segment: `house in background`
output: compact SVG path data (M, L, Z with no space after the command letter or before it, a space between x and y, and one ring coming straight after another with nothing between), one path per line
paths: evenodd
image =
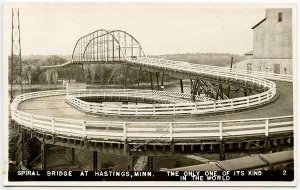
M254 26L252 27L253 31L253 51L245 53L246 59L233 65L233 68L240 69L246 69L251 71L255 71L270 72L280 74L287 74L291 75L293 68L293 63L292 26L292 9L266 9L266 17Z

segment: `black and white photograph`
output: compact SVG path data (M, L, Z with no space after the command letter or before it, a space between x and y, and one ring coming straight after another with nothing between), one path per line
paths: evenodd
M235 186L295 186L295 179L295 114L296 36L296 3L251 4L225 3L135 3L130 2L118 3L99 2L87 3L20 3L3 3L3 94L4 114L3 119L4 157L4 185L9 186Z

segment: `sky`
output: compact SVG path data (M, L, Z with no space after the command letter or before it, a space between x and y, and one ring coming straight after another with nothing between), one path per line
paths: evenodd
M39 55L70 55L77 40L82 36L98 29L106 29L108 30L119 29L125 30L136 38L141 44L144 50L147 55L158 55L178 53L226 53L243 54L252 49L253 43L253 32L251 28L265 17L265 9L248 7L223 8L212 6L205 6L201 4L165 4L161 3L143 4L114 4L110 3L86 4L25 4L27 5L15 4L12 6L20 8L21 35L22 55L28 55L32 54ZM4 7L4 45L8 50L11 45L11 4Z

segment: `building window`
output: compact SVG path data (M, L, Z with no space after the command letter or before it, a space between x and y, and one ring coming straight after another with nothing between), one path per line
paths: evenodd
M279 12L278 15L278 22L282 22L282 12Z

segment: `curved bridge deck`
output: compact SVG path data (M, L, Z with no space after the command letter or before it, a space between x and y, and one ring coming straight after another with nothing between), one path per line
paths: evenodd
M279 96L275 101L268 105L263 106L255 109L251 109L239 112L234 112L223 114L189 116L175 116L177 117L168 116L167 120L163 117L129 117L113 117L115 121L125 122L134 121L149 121L147 122L156 121L182 122L205 121L217 121L221 120L244 119L256 118L269 117L278 117L284 115L293 115L293 83L281 82L276 82ZM65 101L65 96L49 96L51 97L46 97L35 99L30 100L23 102L19 105L19 110L34 114L38 114L51 117L55 117L79 119L98 120L104 120L111 121L111 117L103 116L100 115L98 116L86 114L76 109L69 105Z
M130 149L132 154L141 155L148 155L173 154L177 152L184 153L188 153L196 151L213 151L220 150L220 146L226 146L226 150L244 150L255 149L264 147L291 146L293 143L293 123L292 92L291 94L292 84L279 82L279 98L274 102L266 106L251 110L241 112L218 115L195 117L169 117L165 118L141 117L130 118L116 117L112 123L112 117L98 116L87 115L66 104L64 96L57 96L55 91L49 91L53 94L48 97L35 98L21 103L18 108L19 111L12 112L13 119L20 125L32 132L30 133L45 143L57 145L123 155L127 155ZM35 97L40 92L28 94ZM270 115L270 118L262 118L262 116ZM43 93L48 96L48 92ZM280 117L273 117L276 115Z
M267 79L292 82L292 76L278 75L257 72L253 73L241 70L233 70L229 68L209 66L178 61L151 58L147 57L138 41L131 35L126 32L118 30L109 31L105 30L97 30L79 39L74 48L71 62L60 65L44 67L53 69L74 64L109 63L117 62L132 66L139 67L144 70L152 72L161 72L172 77L182 79L201 79L219 83L224 83L257 93L252 95L224 100L217 100L210 105L195 104L194 112L188 111L195 116L167 116L155 117L151 116L135 117L113 117L88 115L79 111L64 102L66 91L52 91L23 94L17 97L11 105L11 111L12 119L23 127L38 134L44 142L49 135L54 144L56 137L60 139L59 143L74 141L74 145L78 143L91 147L98 147L107 143L113 147L114 145L121 146L124 151L128 151L128 146L140 145L147 146L158 144L164 149L166 144L172 153L175 144L181 146L184 152L184 145L191 144L202 147L203 141L209 141L213 143L220 143L219 150L224 139L228 141L234 139L242 145L241 139L248 138L257 140L260 147L261 141L268 146L269 138L273 138L273 144L277 146L278 140L287 142L291 144L293 132L293 90L291 83L277 82L277 86L273 81ZM216 114L217 111L231 111L222 115ZM247 110L240 112L232 112L242 108ZM262 103L269 103L263 107ZM279 94L278 100L274 98ZM106 53L100 50L106 49ZM192 152L195 146L191 146ZM99 52L98 43L101 47Z

